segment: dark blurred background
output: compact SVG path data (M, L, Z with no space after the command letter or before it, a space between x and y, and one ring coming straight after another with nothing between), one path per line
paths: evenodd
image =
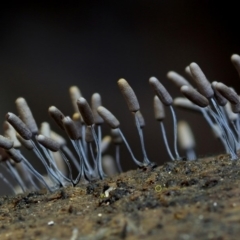
M98 91L102 96L103 104L115 114L121 123L121 127L138 158L141 158L138 135L135 128L133 119L119 91L116 83L119 78L123 77L128 80L138 96L142 111L146 121L145 138L149 158L159 164L169 159L166 153L158 124L153 117L153 92L148 83L149 76L157 76L174 97L181 95L173 84L166 79L166 73L172 69L184 75L184 68L193 61L197 62L211 81L216 80L225 82L239 91L239 78L230 61L231 54L240 52L240 44L238 9L237 4L232 1L225 2L204 0L198 1L183 0L179 1L168 0L156 1L147 0L129 1L76 1L52 3L43 2L39 4L11 4L0 8L0 103L0 116L3 122L6 112L11 111L16 113L14 101L19 96L26 98L38 123L49 120L54 130L58 130L48 115L47 110L50 105L54 105L61 109L66 115L72 115L72 108L68 92L69 86L76 85L81 89L83 96L90 100L91 94ZM177 110L178 119L188 120L194 132L197 144L196 151L200 156L218 153L223 151L223 147L212 136L210 129L201 116ZM170 143L172 143L172 121L169 113L165 122ZM136 168L124 149L124 169Z

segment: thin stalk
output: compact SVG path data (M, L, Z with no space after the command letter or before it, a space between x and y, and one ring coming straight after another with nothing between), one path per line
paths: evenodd
M169 106L172 114L174 129L174 150L176 155L176 159L178 160L182 159L181 158L178 152L177 145L177 120L175 112L172 106L171 105Z
M164 125L162 121L160 121L160 125L161 129L164 142L166 148L169 156L171 159L171 160L175 160L175 158L173 156L169 146L166 134Z
M138 166L142 166L142 163L135 158L133 153L128 143L121 130L118 128L119 133L128 150L132 158L136 165L137 164Z
M4 162L6 163L6 168L15 180L16 180L23 192L26 192L27 189L21 178L16 170L11 164L9 161Z
M10 184L10 182L4 177L2 173L0 173L0 179L5 183L6 183L7 186L11 189L14 194L16 194L16 192L12 184Z
M139 120L137 116L136 117L136 113L134 113L134 114L136 125L138 132L140 140L142 152L143 154L144 162L145 164L149 164L151 163L147 156L147 155L144 142L144 138L142 128L140 126Z
M97 151L96 161L98 174L100 178L101 179L102 179L106 176L103 171L102 166L101 152L100 147L100 141L97 137L96 133L93 126L91 126L91 129L94 140L96 145Z
M122 173L123 172L120 162L120 145L116 145L115 150L115 157L117 168L119 173Z

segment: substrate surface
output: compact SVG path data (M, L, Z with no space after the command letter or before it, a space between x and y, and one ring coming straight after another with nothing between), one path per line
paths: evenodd
M79 184L76 188L70 187L60 189L53 193L46 193L46 191L26 193L11 197L0 197L0 239L28 239L39 239L43 240L58 239L82 240L121 239L133 240L148 239L180 239L184 240L193 239L238 239L240 232L240 160L232 161L225 154L194 161L179 161L169 162L160 167L140 169L129 171L107 179L86 184Z

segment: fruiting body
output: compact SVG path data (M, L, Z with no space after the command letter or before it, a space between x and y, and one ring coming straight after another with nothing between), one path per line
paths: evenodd
M42 123L39 130L25 98L17 98L16 105L20 118L12 113L7 113L4 128L4 136L0 136L0 162L10 173L21 187L22 191L26 191L29 184L32 189L37 190L42 187L46 187L50 192L63 186L70 185L75 186L81 181L89 182L98 179L102 179L107 176L103 169L102 159L104 159L105 171L111 174L122 171L120 160L120 146L123 142L137 167L153 167L154 165L147 155L144 142L143 130L145 123L137 98L133 90L125 79L119 79L118 85L131 113L134 117L140 140L142 153L142 160L136 159L127 140L120 129L120 122L108 109L102 106L101 97L98 93L93 93L90 107L86 99L82 97L79 89L75 86L70 88L70 96L72 100L74 109L73 117L66 116L57 108L52 106L47 110L58 126L67 134L75 152L67 148L67 141L61 136L53 132L47 122ZM221 141L227 153L229 153L232 160L237 159L237 152L240 148L240 102L238 94L232 89L222 83L214 82L210 84L205 75L196 63L192 63L186 69L189 76L196 82L198 89L194 89L185 78L173 71L169 72L167 76L179 89L186 98L173 98L162 84L154 77L149 78L149 82L155 93L153 108L155 118L160 124L166 149L171 160L182 160L178 152L177 141L179 139L179 146L185 151L188 160L195 160L196 156L194 151L195 141L187 123L180 120L178 124L173 105L202 114L216 135ZM23 155L21 151L22 146L32 151L45 168L49 182L35 169ZM165 115L164 106L171 110L173 122L174 141L173 145L174 151L170 150L172 146L168 142L164 125ZM11 165L13 161L20 166L24 167L28 175L28 183L21 180L20 173ZM112 138L108 135L103 138L101 126L105 121L111 129ZM115 164L112 156L104 156L112 142L115 146ZM232 62L239 73L240 59L239 55L232 55ZM77 176L74 177L73 167L77 169ZM0 174L6 183L12 187L4 177Z

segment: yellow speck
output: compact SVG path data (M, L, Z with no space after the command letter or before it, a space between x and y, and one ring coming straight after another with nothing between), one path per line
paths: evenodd
M105 194L103 192L101 195L100 193L100 198L105 198Z
M156 185L155 188L156 193L157 192L161 192L162 188L162 186L160 185Z

